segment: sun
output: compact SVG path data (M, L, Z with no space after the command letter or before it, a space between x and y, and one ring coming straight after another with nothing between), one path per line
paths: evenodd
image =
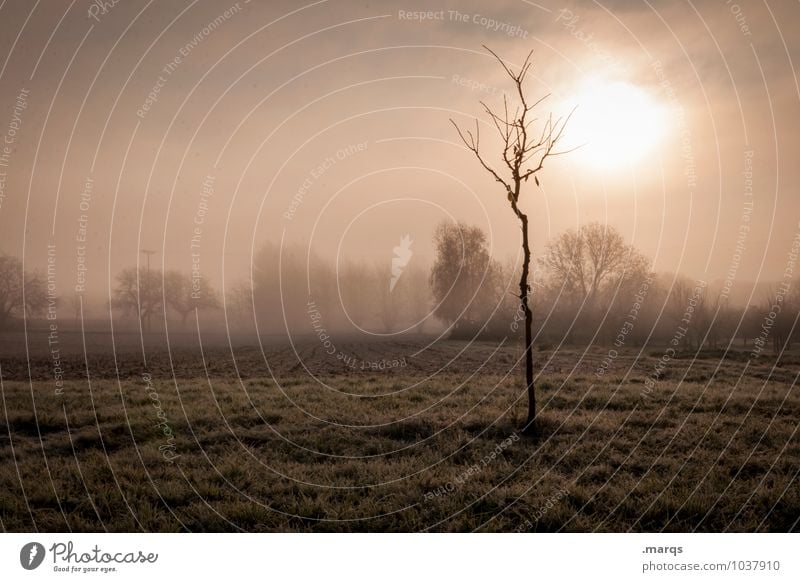
M632 165L644 158L663 138L667 126L665 109L644 90L627 82L594 80L587 83L572 103L576 108L564 134L571 147L581 146L576 154L589 164L600 169L614 169Z

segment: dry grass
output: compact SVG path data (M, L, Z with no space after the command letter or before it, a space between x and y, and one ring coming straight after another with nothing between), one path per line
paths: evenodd
M269 361L278 381L267 374L238 381L227 371L205 379L201 360L195 362L198 378L153 373L152 391L140 375L66 381L62 397L53 393L52 382L3 380L0 437L0 519L3 530L78 531L515 531L797 531L800 502L798 480L800 396L792 389L797 363L749 365L733 360L673 360L649 398L642 399L642 382L659 355L625 353L601 382L592 373L604 350L559 352L539 383L540 415L535 438L517 434L525 410L517 373L504 377L517 353L484 345L471 347L466 363L438 372L432 360L385 372L333 369L328 357L311 344L305 353L311 371L325 374L316 382L286 349ZM153 393L174 436L176 459L169 463L162 452L169 440L160 427ZM465 346L454 342L438 346L427 356L443 363ZM351 348L386 353L386 346Z

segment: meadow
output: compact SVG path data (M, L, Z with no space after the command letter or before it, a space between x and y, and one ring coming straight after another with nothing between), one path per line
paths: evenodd
M656 369L663 349L623 349L607 366L607 347L537 350L539 418L534 436L520 433L526 405L517 365L521 354L517 345L449 341L428 345L420 338L406 341L341 343L331 352L313 339L293 345L170 349L144 359L135 352L64 356L64 384L56 390L45 357L2 357L2 414L0 418L0 526L5 531L273 531L300 532L403 531L579 532L596 531L795 531L800 529L800 438L797 433L800 399L795 386L800 359L796 353L749 362L745 352L685 354Z

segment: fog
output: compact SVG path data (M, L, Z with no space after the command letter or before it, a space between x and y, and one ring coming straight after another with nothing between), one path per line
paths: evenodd
M589 81L623 82L638 89L667 117L663 135L636 163L616 165L578 153L553 159L519 202L530 217L533 254L540 261L548 242L564 232L596 221L611 226L650 260L653 274L676 273L726 291L727 301L738 308L759 304L783 280L798 230L798 135L788 120L798 118L798 88L792 66L798 41L774 33L785 7L750 6L736 14L712 1L694 4L695 18L685 19L684 8L615 3L613 13L599 6L478 2L398 3L321 2L316 4L177 2L155 10L139 2L69 11L67 1L34 6L20 1L4 3L0 37L7 57L0 71L0 129L5 139L0 164L0 251L51 280L61 313L76 314L80 298L87 320L108 319L122 271L178 272L213 289L222 309L210 308L203 321L218 327L242 320L268 334L293 330L314 334L307 302L316 302L326 329L376 336L414 332L439 333L449 327L431 312L428 280L434 259L433 236L437 223L463 221L485 231L490 257L504 266L519 260L519 231L504 194L462 146L449 120L469 124L483 113L479 100L497 108L509 87L496 62L480 46L486 44L513 63L535 51L530 93L551 96L542 106L541 115L565 113ZM408 270L389 293L394 248L406 237L413 242ZM587 120L577 117L574 135L585 134ZM623 113L610 111L612 127L624 123ZM131 315L114 307L125 326ZM486 148L498 145L487 135Z

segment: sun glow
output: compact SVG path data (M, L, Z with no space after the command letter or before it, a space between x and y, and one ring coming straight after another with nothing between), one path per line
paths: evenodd
M592 81L585 86L573 103L576 108L564 134L571 147L581 146L576 154L593 166L604 169L614 169L638 162L660 142L666 132L667 125L665 109L650 97L646 91L630 83L622 82Z

